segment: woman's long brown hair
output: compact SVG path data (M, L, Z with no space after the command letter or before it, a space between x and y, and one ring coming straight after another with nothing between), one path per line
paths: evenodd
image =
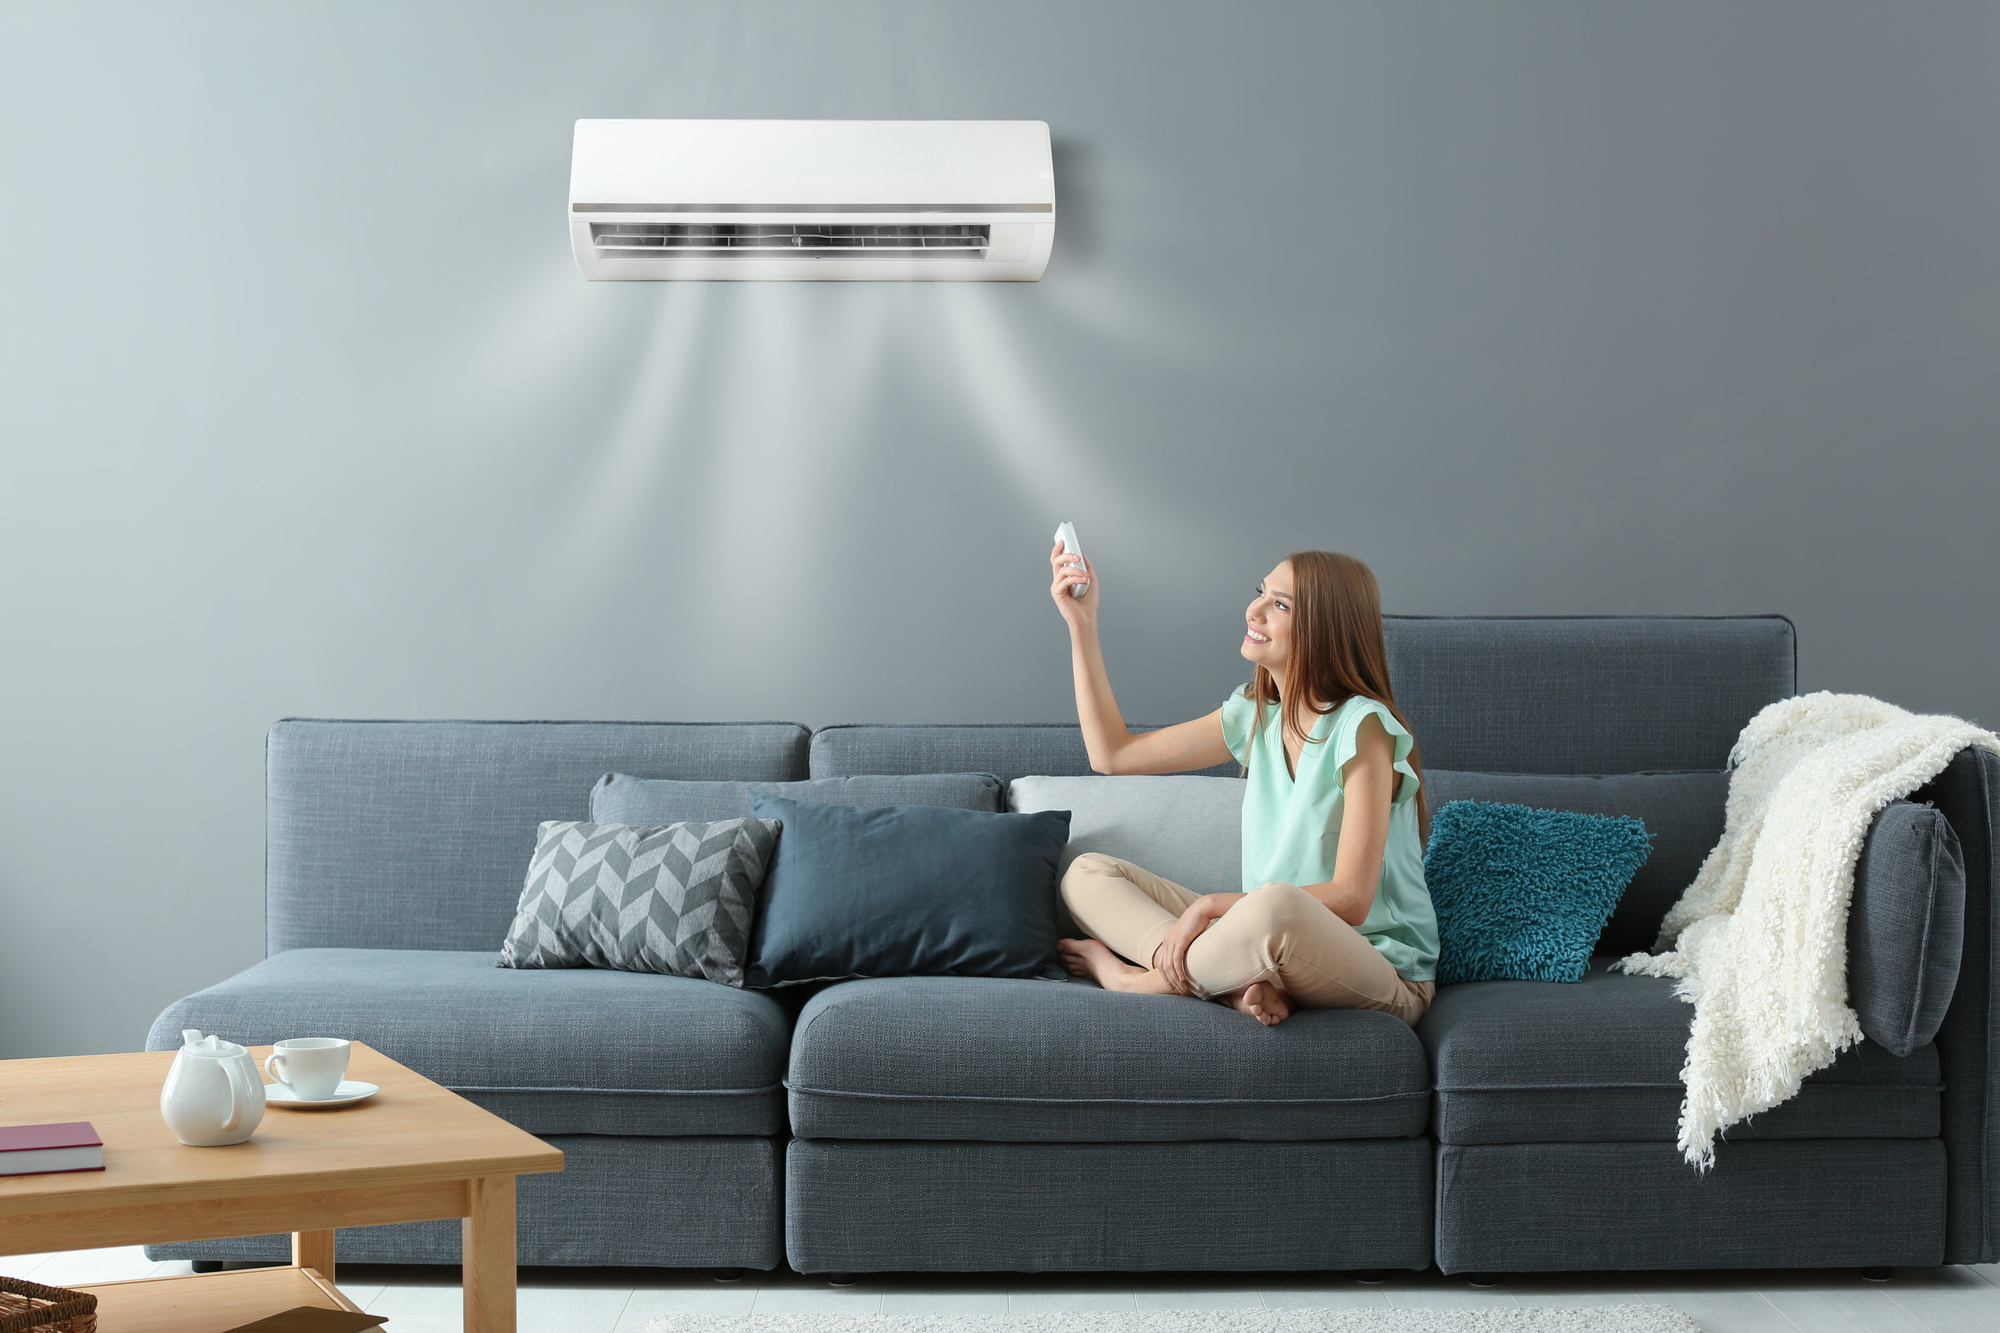
M1356 694L1382 702L1406 730L1413 730L1395 702L1388 670L1379 585L1370 568L1358 559L1330 551L1304 550L1287 556L1293 577L1292 633L1286 677L1289 685L1282 699L1270 671L1259 665L1249 688L1257 722L1250 743L1263 733L1265 704L1279 704L1283 731L1299 737L1302 743L1316 743L1310 732L1318 717L1334 711ZM1421 840L1428 840L1429 806L1421 783L1422 767L1414 741L1407 760L1420 782L1416 798Z

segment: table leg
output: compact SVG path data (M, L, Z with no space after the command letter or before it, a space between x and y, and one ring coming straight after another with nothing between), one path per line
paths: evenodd
M292 1242L292 1262L294 1266L314 1269L331 1284L337 1282L335 1267L335 1230L294 1232Z
M468 1181L468 1213L463 1222L463 1273L464 1325L466 1333L516 1333L516 1177L496 1176Z

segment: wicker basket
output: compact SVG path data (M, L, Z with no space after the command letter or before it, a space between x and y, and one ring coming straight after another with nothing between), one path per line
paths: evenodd
M95 1333L97 1297L93 1294L43 1286L19 1279L0 1277L0 1333Z

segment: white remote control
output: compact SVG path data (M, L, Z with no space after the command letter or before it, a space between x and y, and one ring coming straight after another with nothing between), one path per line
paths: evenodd
M1063 521L1055 535L1055 539L1062 544L1064 553L1080 556L1083 554L1072 523ZM1073 597L1082 598L1089 588L1089 579L1071 586L1070 592ZM1075 565L1080 561L1065 561L1066 564Z

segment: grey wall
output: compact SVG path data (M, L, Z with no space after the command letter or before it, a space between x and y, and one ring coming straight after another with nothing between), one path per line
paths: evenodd
M1291 546L1332 545L1373 563L1392 611L1435 612L1787 612L1800 627L1802 682L2000 722L1993 502L2000 471L2000 6L1860 3L1162 4L1157 2L900 4L0 5L0 560L8 591L0 682L0 1056L136 1048L157 1008L261 956L261 740L272 718L303 715L855 720L1068 718L1063 632L1045 599L1047 534L1070 517L1100 563L1110 663L1129 715L1164 719L1206 712L1239 677L1237 617L1254 581ZM1060 226L1040 285L584 284L563 224L571 122L580 116L1045 118L1057 137Z

